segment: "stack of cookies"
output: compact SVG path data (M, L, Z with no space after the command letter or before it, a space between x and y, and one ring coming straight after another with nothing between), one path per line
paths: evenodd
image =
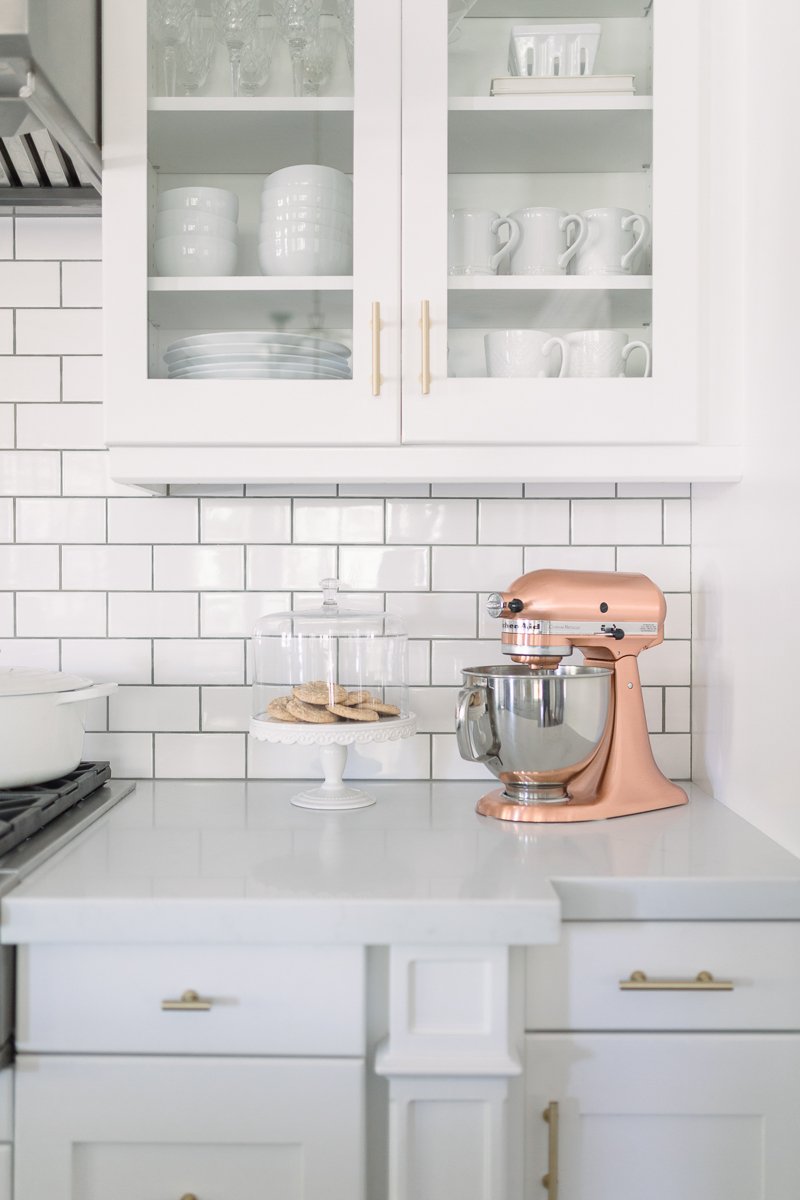
M400 715L400 709L396 706L379 702L368 690L349 690L340 684L319 680L293 687L291 694L279 696L270 701L263 718L292 723L330 724L345 721L367 722Z

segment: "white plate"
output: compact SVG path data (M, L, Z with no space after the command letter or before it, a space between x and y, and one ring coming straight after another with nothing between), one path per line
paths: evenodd
M231 353L213 352L206 354L196 354L167 363L171 373L179 369L216 366L233 367L258 366L270 368L275 367L282 369L301 369L307 366L316 367L325 367L338 373L350 371L349 364L340 356L319 353L285 354L259 353L250 347L240 351Z
M291 357L305 360L309 356L322 358L336 366L347 365L350 354L330 353L322 349L288 345L283 343L271 344L251 342L241 343L217 344L189 347L182 349L169 349L163 356L164 360L169 366L178 365L187 365L196 358L218 356L256 357L263 358L267 364L274 357Z
M165 358L175 351L203 346L214 347L221 347L233 344L253 344L271 346L293 346L314 352L321 351L349 359L352 351L343 344L309 335L250 330L252 331L230 331L207 333L179 339L168 346Z
M172 379L274 379L336 380L351 379L350 375L335 374L320 368L289 370L262 368L244 369L236 369L220 367L210 368L187 369L175 372L168 377Z

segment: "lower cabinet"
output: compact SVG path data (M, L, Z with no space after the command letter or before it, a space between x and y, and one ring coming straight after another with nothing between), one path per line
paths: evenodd
M316 1059L154 1058L21 1055L16 1064L16 1153L15 1196L29 1200L176 1200L190 1196L203 1200L266 1200L361 1200L364 1194L364 1065L362 1059Z

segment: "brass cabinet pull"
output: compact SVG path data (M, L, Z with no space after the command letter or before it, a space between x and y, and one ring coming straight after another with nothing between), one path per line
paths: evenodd
M212 1006L212 1000L200 997L196 991L192 990L187 990L181 995L180 999L170 999L162 1000L161 1005L162 1011L209 1011Z
M185 1193L179 1200L198 1200L196 1194L192 1193Z
M430 304L429 300L422 300L421 305L421 316L420 320L421 336L421 391L423 395L428 395L430 391L431 378L430 361Z
M618 981L620 990L639 991L734 991L734 985L732 981L716 980L709 971L700 971L694 980L665 980L649 979L643 971L638 970L631 973L630 979Z
M372 333L372 396L379 396L381 389L381 324L380 301L373 301L371 325Z
M548 1172L541 1178L542 1185L547 1191L547 1200L558 1200L559 1174L559 1103L552 1100L542 1114L544 1121L549 1124L548 1139Z

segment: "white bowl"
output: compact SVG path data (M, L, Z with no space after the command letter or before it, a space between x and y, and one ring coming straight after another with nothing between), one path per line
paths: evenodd
M162 238L155 242L155 262L158 274L168 276L221 276L232 275L236 266L237 248L235 243L225 239L195 235L182 235Z
M158 212L175 209L194 209L225 217L234 222L238 219L239 202L237 194L224 189L198 186L169 189L159 194L157 208Z
M351 214L323 208L303 208L263 214L259 228L262 234L291 230L298 230L300 226L309 228L321 226L339 233L340 235L352 237L353 227L353 218Z
M262 192L261 201L262 213L275 212L305 208L327 209L351 214L353 210L352 197L338 191L310 186L302 187L295 189L266 189Z
M235 242L238 234L237 224L225 217L216 215L205 210L187 209L171 209L156 213L155 228L156 238L188 234L223 238Z
M297 221L288 221L274 223L264 222L259 227L259 242L273 241L277 238L286 237L313 237L325 240L336 240L352 244L353 238L352 222L340 226L323 222Z
M352 246L344 242L325 239L302 237L286 237L259 243L259 260L262 273L266 275L287 276L348 275L352 273L353 255Z
M352 180L342 172L333 168L311 164L300 164L276 170L265 177L264 187L294 185L298 183L326 186L335 186L352 191Z

